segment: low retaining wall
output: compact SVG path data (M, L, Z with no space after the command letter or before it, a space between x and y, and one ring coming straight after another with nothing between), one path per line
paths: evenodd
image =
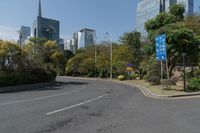
M54 81L52 82L48 82L40 83L25 85L14 86L4 87L0 87L0 93L7 93L14 92L23 91L36 89L45 87L52 86L57 84L58 83Z

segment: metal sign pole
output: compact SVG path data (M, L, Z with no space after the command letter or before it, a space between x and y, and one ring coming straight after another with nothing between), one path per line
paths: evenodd
M169 74L168 61L166 57L166 64L167 76L168 81L169 79Z
M162 95L164 93L163 82L163 61L161 59L161 83Z
M163 70L163 61L166 61L166 66L167 72L168 70L167 56L166 51L166 34L164 34L156 36L155 40L156 44L156 59L159 61L161 61L161 85L162 93L164 93L163 78L164 78L163 75L164 75ZM169 73L168 71L167 74L168 80L169 78Z

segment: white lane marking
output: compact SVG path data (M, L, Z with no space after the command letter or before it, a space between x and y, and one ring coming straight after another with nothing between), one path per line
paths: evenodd
M4 103L0 103L0 106L9 105L13 104L22 103L33 101L41 100L50 98L57 97L62 95L66 95L74 93L79 91L85 88L85 85L79 89L67 92L61 93L60 93L53 95L46 96L33 98L22 100L11 102Z
M74 105L70 106L60 109L47 113L46 114L46 115L50 115L60 112L71 109L72 108L74 108L88 103L101 99L109 94L105 94L100 96L99 96L90 100L85 101Z

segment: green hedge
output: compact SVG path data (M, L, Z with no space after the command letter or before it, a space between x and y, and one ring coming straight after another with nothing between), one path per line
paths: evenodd
M190 90L199 91L200 89L200 78L193 78L189 81L188 88Z
M55 80L56 74L54 71L50 71L46 72L45 70L41 69L34 69L36 70L32 70L28 72L20 72L4 73L0 73L0 87L11 86L19 85L30 84L36 83L47 82Z

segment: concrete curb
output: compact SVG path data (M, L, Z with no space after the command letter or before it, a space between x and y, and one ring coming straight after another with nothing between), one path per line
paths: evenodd
M0 87L0 94L5 93L17 92L22 91L30 90L46 87L55 85L58 83L55 81L51 82L48 82L40 83L25 85L14 86L4 87Z
M121 83L128 85L130 85L137 88L141 90L145 96L153 98L166 99L181 98L187 97L200 96L200 92L190 93L186 94L182 94L168 95L159 95L152 92L151 90L144 86L128 82L124 81L115 81L114 79L114 82Z
M169 99L182 98L187 97L200 96L200 92L191 93L185 94L169 95L159 95L154 93L149 89L146 87L141 85L128 82L124 81L113 80L109 80L94 78L90 78L74 77L64 77L66 78L75 79L90 80L99 80L112 82L124 84L132 86L138 88L145 96L158 99Z

